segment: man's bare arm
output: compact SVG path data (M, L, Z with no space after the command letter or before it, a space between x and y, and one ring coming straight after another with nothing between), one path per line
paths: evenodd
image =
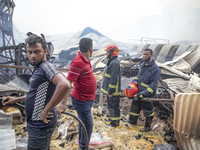
M63 99L58 105L56 108L57 113L59 114L66 110L67 108L67 103L68 95L70 94L66 95ZM70 88L73 81L69 80L68 81L70 84Z
M2 100L3 98L2 103L4 105L13 104L19 102L25 102L25 100L26 96L17 97L13 97L7 96L9 97L3 97Z
M47 105L46 105L44 109L41 113L41 117L44 123L47 123L51 120L47 120L47 118L51 118L53 117L51 113L50 112L53 108L63 100L64 97L66 100L69 94L71 86L70 85L70 84L64 76L60 73L59 73L57 74L56 74L52 80L52 81L56 86L55 92L54 93L51 99Z

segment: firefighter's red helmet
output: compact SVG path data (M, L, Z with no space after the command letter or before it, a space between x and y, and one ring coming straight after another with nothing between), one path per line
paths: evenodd
M112 49L113 47L114 51L110 54L113 56L117 56L118 54L118 47L117 46L113 44L109 44L105 49L105 51L109 52L111 48Z
M138 93L138 88L136 83L130 82L127 88L124 90L123 94L128 97L131 97L129 98L136 96L134 95Z

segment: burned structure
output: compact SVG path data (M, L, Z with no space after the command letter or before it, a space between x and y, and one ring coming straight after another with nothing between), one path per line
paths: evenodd
M15 76L23 73L26 74L31 74L32 70L32 66L31 68L27 57L25 43L20 43L16 44L13 33L13 23L12 18L14 10L15 4L13 0L1 0L0 3L0 54L0 65L1 63L0 72L0 83L4 84L9 81L9 80ZM48 52L47 55L47 59L52 62L56 59L52 56L54 50L53 46L51 42L47 42L47 48ZM34 34L30 32L26 34L28 36L32 34ZM41 35L45 40L45 37L42 33Z

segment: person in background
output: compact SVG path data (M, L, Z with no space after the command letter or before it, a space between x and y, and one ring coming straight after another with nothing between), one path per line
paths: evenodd
M153 54L153 50L146 48L143 53L143 59L142 57L143 63L141 63L139 71L137 75L132 82L133 82L137 83L138 91L138 93L134 96L131 107L129 119L129 120L126 121L131 124L137 124L137 120L139 116L141 110L143 109L144 116L146 117L145 124L144 128L139 131L143 132L147 132L151 130L152 129L150 129L153 117L154 116L153 103L152 101L141 101L138 99L145 98L154 98L155 94L156 87L160 78L161 74L160 69L152 58Z
M89 142L90 140L93 128L93 120L91 112L91 110L95 97L97 85L96 79L93 73L93 70L89 58L92 56L93 48L92 40L89 38L82 38L79 42L80 53L79 51L78 54L71 63L67 78L71 85L73 83L74 88L73 89L71 95L72 103L78 115L78 116L84 124L86 128L88 135ZM85 149L85 140L84 133L83 129L79 123L79 150L81 150Z
M120 100L121 82L120 63L119 65L118 56L118 47L112 43L105 48L106 53L107 51L107 56L108 60L106 74L105 72L105 77L103 83L103 85L100 91L107 95L107 100L109 115L109 120L106 124L116 128L121 128L119 124L120 122L120 110L119 106Z
M25 96L19 97L3 97L2 105L12 104L18 102L25 102L25 109L27 117L28 144L27 147L28 150L50 150L50 146L51 138L53 132L57 124L57 115L56 111L54 107L60 103L57 109L61 112L63 108L61 104L66 104L67 100L67 96L70 91L70 83L66 79L62 73L58 71L54 64L50 63L51 62L46 61L46 57L47 51L46 43L42 37L35 35L31 35L26 39L26 43L27 55L29 60L31 64L34 68L31 78L29 80L30 84L29 85L30 87L28 92Z

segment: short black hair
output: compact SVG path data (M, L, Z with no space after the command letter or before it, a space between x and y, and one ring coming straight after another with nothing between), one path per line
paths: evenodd
M153 53L152 49L147 48L143 51L148 51L152 54L150 55L153 55Z
M48 48L47 47L45 40L41 37L37 35L33 34L29 36L25 41L26 45L28 44L30 46L38 44L36 43L41 43L42 47L44 50Z
M92 39L88 38L82 38L79 43L79 47L81 52L87 52L92 45Z

